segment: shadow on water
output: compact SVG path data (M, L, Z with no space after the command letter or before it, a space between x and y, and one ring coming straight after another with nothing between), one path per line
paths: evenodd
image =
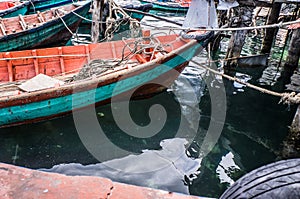
M244 87L235 82L223 81L226 89L227 106L226 119L222 133L213 149L205 157L201 156L200 147L211 120L211 100L209 90L203 85L202 77L208 74L199 75L199 70L194 67L187 67L183 75L188 78L200 102L184 108L180 106L178 96L183 100L190 101L190 90L181 88L182 93L176 94L177 98L170 92L165 92L148 99L130 102L130 114L134 122L142 127L150 124L149 111L150 107L155 104L161 104L167 112L167 121L159 133L149 138L137 138L124 133L115 122L111 111L115 107L110 105L102 106L96 109L98 121L103 129L107 138L116 146L133 154L129 156L114 158L101 163L89 153L82 143L79 137L71 115L61 118L39 123L8 128L0 129L0 161L36 169L44 168L54 172L60 172L72 175L79 174L96 175L109 177L117 181L192 194L202 196L218 197L231 184L242 175L258 167L277 160L281 158L282 144L292 120L292 118L296 107L278 104L279 98L267 95ZM242 69L237 75L246 81L273 90L283 91L277 79L279 72L273 62L265 70L261 78L254 69L251 73L244 74ZM148 173L127 175L126 171L138 172L160 161L168 163L168 167L159 170L155 173ZM189 123L195 118L193 114L200 112L201 116L199 123L200 127L194 136L190 136L193 129ZM116 164L120 165L122 172L117 172L104 166ZM176 139L180 122L184 124L180 135L186 135ZM245 55L250 53L249 47L246 47ZM181 161L178 165L172 158ZM176 87L180 88L180 79ZM161 143L170 143L167 147ZM177 88L172 87L173 92ZM189 145L183 145L186 141Z

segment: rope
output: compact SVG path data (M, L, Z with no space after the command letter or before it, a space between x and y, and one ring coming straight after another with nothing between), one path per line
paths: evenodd
M130 23L130 28L136 28L140 27L140 25L137 21L137 20L132 19L121 7L112 0L110 0L109 16L106 21L106 23L107 27L104 34L105 38L103 40L108 39L106 40L111 40L113 36L113 35L120 27L122 23L123 22L127 23L128 22L124 19L129 19ZM117 17L120 15L121 15L124 20L122 21L117 25L115 25L116 23L116 19L113 18L113 12L116 18Z
M31 4L31 5L33 8L33 12L36 13L35 5L34 4L32 0L29 0Z
M154 57L154 53L157 52L165 52L164 50L164 46L171 45L169 44L163 45L158 39L154 38L154 35L159 34L161 33L156 33L148 37L143 37L139 38L134 41L127 43L125 39L123 37L123 41L125 44L122 50L122 54L121 59L106 60L100 59L96 59L84 65L81 69L77 75L75 75L69 80L70 82L82 80L89 78L98 77L104 74L109 70L113 70L118 66L124 66L129 63L133 60L131 58L137 54L143 53L144 54L150 56L150 62ZM129 52L126 56L125 54L125 50L129 48ZM150 52L147 52L147 50L145 50L150 48L154 49Z
M135 55L138 54L143 53L147 55L151 55L150 57L150 61L153 59L155 51L156 52L160 52L165 53L164 46L168 46L171 44L167 44L163 45L158 39L154 38L154 35L159 34L161 33L155 33L148 37L144 37L137 39L136 40L132 42L126 43L126 41L124 40L122 41L126 44L125 45L122 50L122 57L120 61L119 60L119 64L124 61L129 60ZM125 56L125 49L128 48L130 52L129 54ZM150 48L154 50L151 52L147 52L147 50L145 50ZM131 48L131 45L133 45L133 48ZM144 42L146 41L147 43Z
M94 21L85 17L80 15L77 13L73 11L71 11L73 14L84 20L91 22L100 23L100 24L104 24L107 22L101 21Z
M71 34L71 35L75 35L74 34L67 25L61 16L59 15L58 10L55 10L55 14L59 17L66 28Z
M275 24L266 25L256 26L243 27L233 28L182 28L180 27L176 28L172 27L173 30L197 30L216 31L230 31L249 30L263 29L274 28L279 28L294 24L300 23L300 19L297 19L297 20L286 22L282 22ZM125 11L128 11L146 15L151 17L166 21L167 22L175 24L181 26L182 24L158 16L140 11L129 9L124 8ZM169 30L169 28L167 27L156 27L156 29L165 30Z
M191 62L213 73L229 80L234 81L253 89L261 92L264 93L278 97L281 97L279 103L288 104L288 105L293 104L300 104L300 93L296 94L295 92L287 93L281 93L277 92L262 88L241 80L239 78L233 77L218 71L204 65L204 63L200 63L192 60L189 62Z

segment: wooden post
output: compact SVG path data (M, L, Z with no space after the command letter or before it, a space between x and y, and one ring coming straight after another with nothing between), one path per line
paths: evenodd
M241 30L233 32L229 42L228 48L226 56L226 59L235 57L239 57L241 53L243 45L244 45L246 36L248 31L246 30ZM232 65L234 65L233 66L237 64L237 60L235 59L236 60L227 61L226 66L228 67Z
M241 53L243 45L244 45L246 36L248 32L248 30L241 30L237 31L234 31L231 36L231 38L229 42L228 48L226 56L226 59L230 58L239 57ZM236 11L235 16L239 16L239 23L236 25L239 27L245 27L250 25L252 20L252 15L254 7L250 7L246 6L248 7L242 7L234 8ZM237 58L233 60L227 61L226 66L225 64L226 67L233 66L237 64Z
M224 26L228 23L227 14L230 12L228 11L221 10L217 12L218 16L218 18L219 24L217 24L221 27L226 27ZM213 53L217 52L220 46L220 43L222 39L222 37L219 33L216 38L215 36L215 38L214 41L210 43L211 47Z
M92 13L92 18L91 35L92 43L97 43L99 38L100 32L102 31L101 28L102 27L99 22L102 20L102 8L104 5L104 0L93 0Z
M295 115L287 137L283 143L283 145L282 156L285 158L292 158L299 157L300 155L300 105L299 105Z
M261 52L263 54L269 54L271 50L272 46L277 30L276 28L270 28L265 30L265 35L263 39L262 47ZM274 3L269 13L266 25L274 24L278 22L279 14L280 16L281 7L282 3Z
M286 81L284 82L289 83L290 78L298 66L300 54L300 47L299 49L300 43L300 29L295 29L297 30L293 30L292 36L290 41L290 45L288 50L288 54L284 67L283 77Z

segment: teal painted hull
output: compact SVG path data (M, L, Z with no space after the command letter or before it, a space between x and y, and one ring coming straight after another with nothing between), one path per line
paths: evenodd
M153 7L152 9L155 10L167 11L172 12L182 12L186 13L188 11L188 7L176 6L172 6L165 4L164 4L160 2L156 2L146 1L141 0L139 1L143 4L152 3Z
M42 11L56 7L72 3L74 1L70 0L33 0L33 6L32 3L29 7L29 13L35 13L37 11Z
M72 3L74 1L70 0L34 0L33 2L33 6L31 3L29 6L29 13L34 13L37 11L42 11L56 7ZM140 21L145 16L142 14L135 13L129 12L126 13L131 16L131 17ZM91 19L91 18L90 14L86 16L86 18Z
M136 13L128 12L126 13L130 16L132 17L130 18L137 19L139 21L141 21L144 17L146 15Z
M19 14L24 15L28 12L28 7L30 3L29 2L25 2L17 7L9 9L4 11L0 11L0 17L5 18L15 17L19 15Z
M143 68L134 75L127 74L124 79L118 81L116 80L100 87L91 89L89 83L89 89L80 92L76 92L76 84L71 88L73 93L62 96L44 100L38 101L31 103L2 108L0 110L0 126L8 126L14 124L28 123L30 121L36 121L40 118L50 118L65 114L75 109L78 109L96 103L100 103L108 100L113 97L121 94L143 85L144 84L160 77L172 71L181 65L187 64L186 61L191 59L197 51L197 54L204 44L201 42L193 42L192 44L188 44L187 48L179 51L179 56L175 55L170 55L166 61L148 68ZM96 85L101 84L101 80L97 80L93 83ZM177 77L173 77L172 81Z
M27 7L24 7L20 9L13 12L9 14L4 15L3 18L8 18L18 16L19 14L24 15L27 13L28 9Z
M60 18L53 20L46 23L41 26L23 31L18 33L12 34L5 36L0 37L0 51L4 52L7 51L26 49L41 47L48 46L60 45L64 45L68 41L72 35L66 28L66 27ZM80 23L82 19L72 13L70 13L62 17L64 21L71 30L75 32ZM86 15L89 10L90 4L89 2L83 6L75 10L75 12L80 15Z

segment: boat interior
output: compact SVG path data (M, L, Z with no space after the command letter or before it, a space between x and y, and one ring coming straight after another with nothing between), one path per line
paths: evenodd
M39 12L39 10L36 14L26 15L20 15L16 17L6 18L0 19L0 38L7 35L16 33L24 31L41 25L48 21L62 17L66 14L77 8L78 7L72 4L68 5L51 9L43 12Z
M191 41L183 39L176 34L159 36L150 36L150 31L145 31L143 37L135 39L125 39L116 41L74 46L69 46L49 48L8 52L0 52L0 91L0 97L18 94L28 91L21 89L20 85L40 74L60 80L67 83L71 83L75 80L79 80L112 74L119 71L127 71L138 65L154 60L158 60L165 55ZM75 77L82 73L84 77L76 78ZM93 70L97 68L100 70Z

